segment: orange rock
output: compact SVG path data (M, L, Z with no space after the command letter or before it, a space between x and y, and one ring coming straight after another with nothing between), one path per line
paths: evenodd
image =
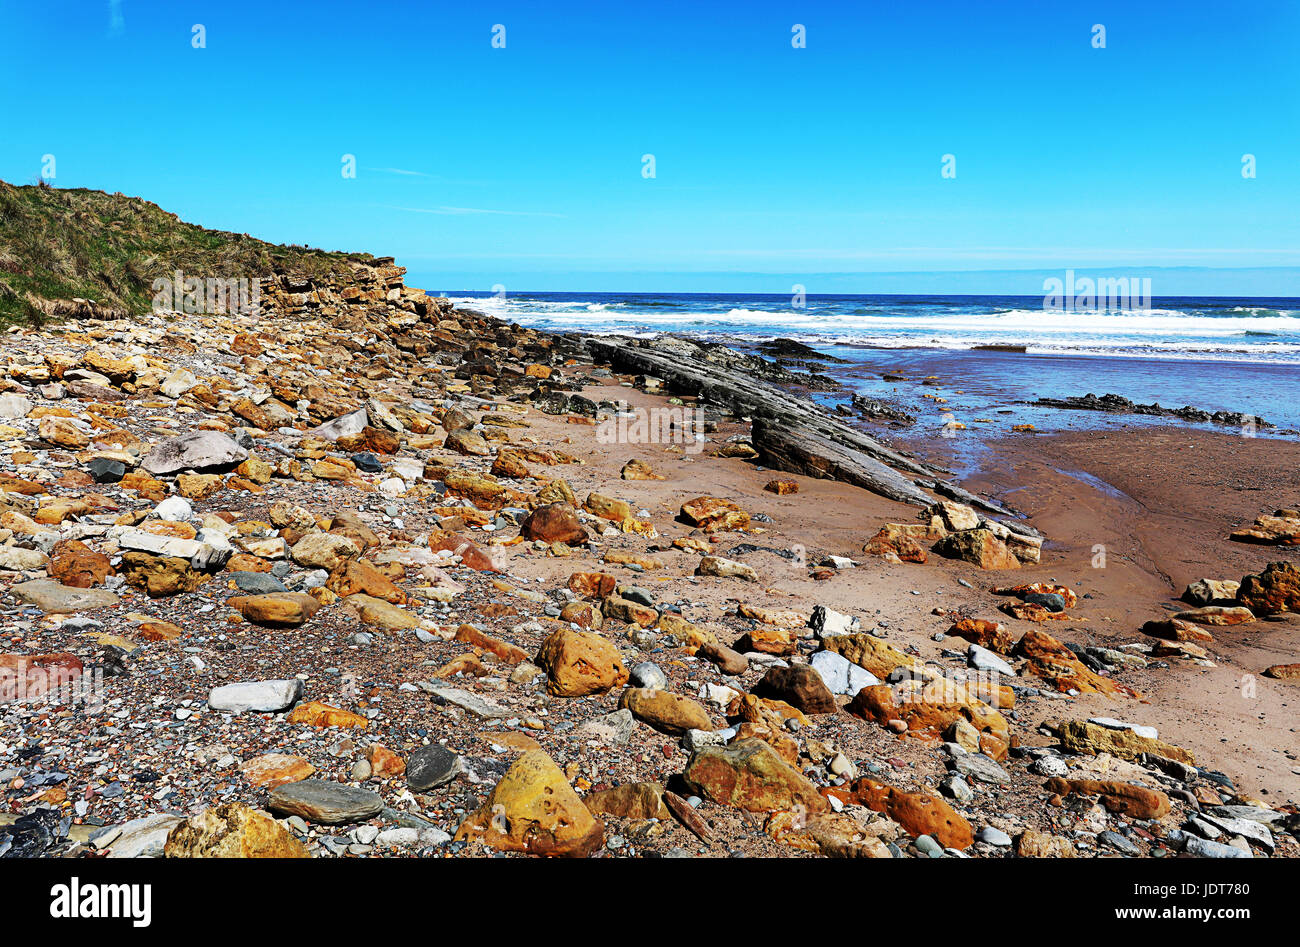
M595 600L602 599L610 595L614 590L617 584L616 578L612 575L605 573L596 573L576 572L570 575L567 585L571 592L584 598Z
M1124 814L1137 819L1161 819L1170 812L1170 800L1164 792L1122 782L1075 779L1053 778L1046 782L1044 788L1049 792L1064 795L1077 794L1099 796L1102 804L1111 812Z
M92 550L81 541L69 539L57 542L51 550L47 570L50 575L64 585L79 588L90 588L102 583L107 576L114 573L109 557Z
M368 725L368 720L360 715L315 701L298 704L287 718L289 723L301 723L316 727L336 727L365 729Z
M1025 632L1013 652L1028 659L1025 670L1051 683L1058 690L1063 692L1074 689L1084 693L1099 693L1113 697L1124 695L1137 699L1141 696L1130 688L1095 673L1085 666L1060 641L1041 631L1032 630Z
M331 575L327 582L326 587L338 595L343 596L361 593L399 605L406 603L407 595L372 564L364 560L350 559Z
M315 767L302 757L288 754L272 753L253 758L240 765L240 772L251 785L270 789L289 783L300 781L309 777L315 772Z
M596 693L604 693L627 682L628 674L616 647L606 639L593 632L579 632L566 627L557 629L543 643L537 657L537 665L548 673L547 692L553 695L573 697Z
M721 498L708 496L700 496L683 503L679 514L690 524L710 532L743 529L750 525L750 516L733 501Z
M463 624L457 628L455 639L471 644L493 654L508 664L517 665L527 660L527 652L520 648L508 642L486 634L467 624Z
M1009 744L1009 724L999 713L972 694L965 686L943 677L926 682L916 680L904 681L893 687L884 684L862 688L846 708L851 714L886 725L897 719L907 723L907 734L936 740L957 721L964 720L980 732L989 734L998 742L991 745L996 760L1005 758Z
M926 793L908 793L864 777L852 784L851 800L875 811L882 812L913 836L929 835L945 847L963 850L973 844L974 834L969 822L939 797Z
M143 622L137 629L137 636L146 641L165 641L178 639L183 634L182 629L172 623L159 620Z
M380 744L371 744L367 751L367 759L371 766L373 778L390 778L400 776L405 773L406 764L402 757Z
M764 484L764 490L779 495L788 495L798 493L799 489L799 485L796 481L788 479L774 479Z
M74 655L65 653L27 655L0 654L0 702L46 696L53 691L74 687L82 675L84 668L81 660Z
M963 618L954 623L947 631L948 635L958 637L1004 655L1010 655L1015 641L1014 635L1000 623L992 620L971 618Z

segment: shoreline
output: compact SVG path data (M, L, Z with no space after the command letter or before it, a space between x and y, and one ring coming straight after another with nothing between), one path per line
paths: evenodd
M272 292L276 312L261 319L185 316L23 331L10 336L11 451L3 461L13 566L5 574L10 656L67 655L86 668L127 668L103 677L106 702L47 714L39 706L0 705L10 727L0 757L15 814L51 805L83 825L113 826L160 849L181 819L235 802L282 817L277 824L311 855L477 855L531 850L521 840L494 833L493 804L522 820L502 786L530 759L567 815L540 828L557 850L615 858L641 854L926 857L930 827L873 808L873 783L939 800L961 831L941 835L942 846L987 858L1030 853L1044 836L1089 856L1117 849L1101 835L1119 832L1140 854L1173 854L1186 843L1178 827L1189 812L1264 799L1292 820L1296 793L1285 680L1262 686L1253 724L1215 688L1266 653L1283 653L1289 621L1214 630L1227 648L1217 670L1181 658L1143 669L1117 665L1085 680L1143 691L1148 702L1064 688L1023 664L989 706L966 641L945 633L959 616L995 618L1014 636L1040 631L1083 645L1132 643L1169 595L1163 556L1135 514L1034 474L1035 494L1008 473L944 484L941 457L899 452L781 393L727 389L745 369L667 360L710 394L703 452L675 443L601 443L599 424L623 403L640 412L696 407L695 397L650 392L587 361L582 340L510 327L403 288L400 267L357 270L363 305L342 302L359 287L317 287L334 312ZM925 531L926 504L999 528L998 497L1014 497L1046 535L1039 562L1032 532L999 533L1017 567L993 571L931 552L925 565L865 555L863 546L889 522ZM1115 754L1066 750L1064 723L1100 716L1160 727L1161 747L1230 773L1234 788L1182 769L1180 778ZM813 661L840 654L834 626L856 620L857 671L953 686L961 706L928 697L893 711L914 720L874 718L861 697L895 693L884 684L832 694ZM1076 794L1045 805L1042 759L1077 778L1117 780L1158 794L1174 813L1119 816ZM816 815L808 832L790 830L790 805L732 798L699 766L744 767L739 751L770 755L768 792L798 792ZM1070 621L1035 623L1004 615L990 586L1039 580L1080 590ZM1102 514L1113 519L1114 549L1138 534L1149 551L1115 567L1081 573L1086 528ZM198 434L234 451L228 462L159 467L157 450ZM301 682L277 707L231 708L220 688L258 682ZM336 826L309 800L288 803L306 772L333 805L363 808ZM723 402L797 418L803 429L757 431ZM1214 563L1210 578L1241 578L1222 567L1294 557L1251 546ZM93 573L84 595L44 576L73 574L65 539L78 537L77 566ZM708 830L661 807L669 792L698 806ZM749 440L806 471L781 472L753 459ZM87 471L113 459L131 476L97 482ZM212 568L193 564L225 542L235 556ZM1276 826L1276 854L1300 856L1296 838ZM1177 536L1212 543L1198 519ZM378 844L364 828L410 831ZM161 830L134 820L178 812ZM838 480L811 477L830 456ZM797 483L796 493L767 490L773 479ZM86 842L67 842L62 854L87 854ZM964 514L952 496L983 506Z

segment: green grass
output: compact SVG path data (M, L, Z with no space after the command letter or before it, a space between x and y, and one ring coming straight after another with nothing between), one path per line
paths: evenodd
M346 254L303 247L272 244L241 234L209 230L183 221L154 204L138 198L83 189L58 189L40 185L16 187L0 180L0 324L40 321L47 304L81 298L125 316L149 312L154 295L153 280L181 271L188 277L233 279L262 277L280 273L317 278L345 269L348 261L372 261L370 254Z

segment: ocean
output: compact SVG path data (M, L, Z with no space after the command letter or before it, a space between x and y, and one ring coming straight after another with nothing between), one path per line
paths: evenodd
M994 423L993 431L1031 422L1040 430L1079 430L1119 424L1176 423L1222 430L1224 426L1038 407L1026 403L1036 399L1114 393L1138 402L1256 414L1277 427L1263 436L1287 436L1300 426L1300 298L1156 297L1128 307L1087 308L1067 302L1047 309L1041 296L808 295L805 299L765 294L449 293L455 303L538 329L646 336L671 333L726 343L748 351L769 339L792 338L838 360L824 370L847 387L842 395L815 395L831 405L851 392L892 400L921 417L916 433L931 431L953 417L969 426ZM905 373L911 383L885 382L883 374ZM939 385L923 388L918 381L936 375Z

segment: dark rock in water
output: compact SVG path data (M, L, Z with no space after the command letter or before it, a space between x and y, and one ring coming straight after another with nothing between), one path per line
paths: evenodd
M845 364L846 360L824 354L805 344L789 338L780 338L762 342L758 346L759 350L768 355L779 357L790 357L815 361Z
M270 792L268 805L272 811L285 815L296 815L308 821L326 824L344 824L369 819L382 812L383 802L377 794L342 784L318 779L306 779L278 786Z
M269 573L245 572L237 572L230 575L239 590L251 594L266 594L288 592L285 585Z
M1059 593L1033 593L1025 594L1022 600L1027 603L1040 605L1053 613L1059 613L1065 611L1065 600Z
M352 455L351 459L358 469L366 473L380 473L383 469L383 463L372 453L366 452Z
M44 855L66 838L71 820L61 816L58 810L51 808L40 808L33 812L19 817L12 825L0 828L0 857L15 858L32 858Z
M126 475L126 465L121 461L103 457L91 458L87 465L87 469L93 480L97 483L117 483Z
M416 792L423 792L448 784L464 771L460 757L438 744L432 744L414 751L407 760L406 779L409 787Z
M880 399L870 398L855 394L852 398L851 405L859 414L870 419L885 421L908 425L914 424L917 420L914 415L895 407Z
M1167 408L1155 403L1147 405L1139 404L1116 394L1109 393L1099 397L1090 393L1083 396L1075 396L1064 398L1047 398L1041 397L1032 403L1036 406L1165 417L1174 417L1193 422L1212 423L1242 427L1249 426L1259 429L1272 429L1274 425L1256 416L1239 412L1223 411L1211 412L1190 406L1179 408Z

